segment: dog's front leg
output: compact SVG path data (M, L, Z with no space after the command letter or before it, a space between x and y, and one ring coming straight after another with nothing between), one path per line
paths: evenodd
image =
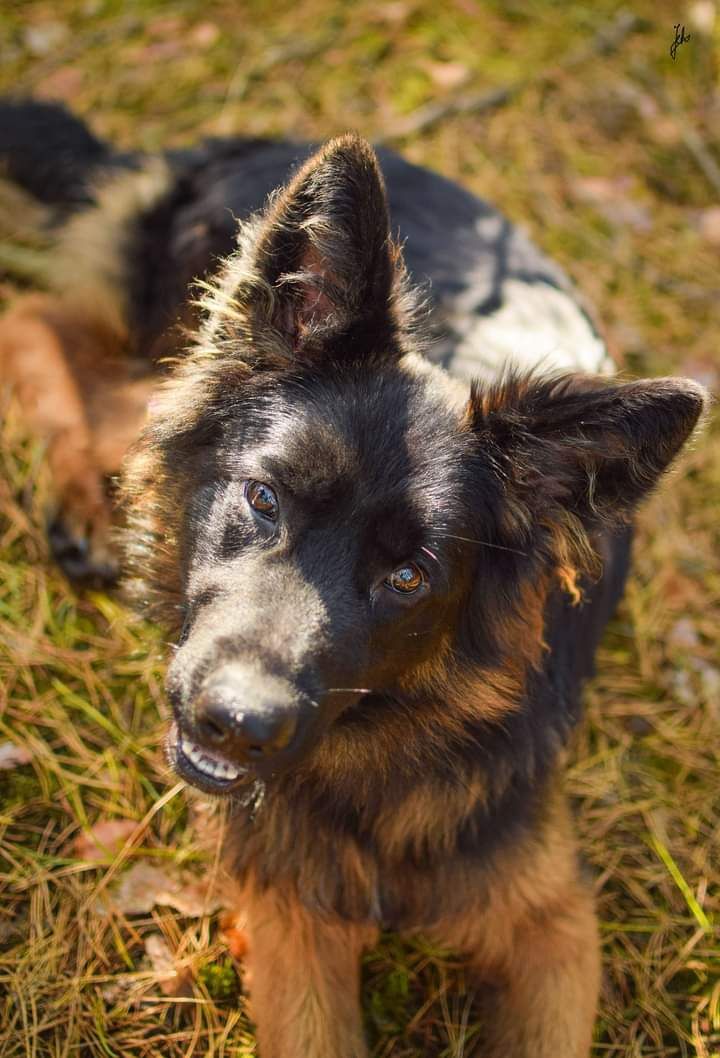
M260 1058L364 1058L367 1052L363 1037L359 996L360 984L360 958L363 948L372 944L376 934L372 929L311 913L292 895L271 890L263 893L245 890L242 900L248 943L246 963L251 1013L255 1022Z
M483 1000L481 1044L471 1053L479 1058L589 1058L599 986L600 964L596 921L591 893L580 883L558 895L558 903L535 909L521 921L513 922L507 908L496 907L491 913L469 913L466 918L453 921L438 937L468 955L471 975L477 978L479 999Z
M467 875L462 881L468 891L467 911L444 922L433 933L446 945L467 955L478 984L479 998L483 999L483 984L493 989L482 1022L481 1058L589 1058L600 980L600 955L593 891L580 868L571 819L562 794L547 803L542 827L497 853L491 865L478 873L475 883Z
M486 1048L482 1058L588 1058L596 1009L600 975L600 964L596 922L590 893L578 889L567 893L563 902L545 910L514 929L509 956L497 978L498 990L492 1012L487 1021Z

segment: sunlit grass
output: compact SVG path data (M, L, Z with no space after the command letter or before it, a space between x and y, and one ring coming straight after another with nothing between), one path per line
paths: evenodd
M643 0L632 7L645 21L617 52L566 73L558 61L614 18L619 5L458 1L442 7L424 0L384 4L284 0L277 4L149 0L33 3L7 3L0 14L0 89L65 98L116 143L150 149L202 135L283 134L317 139L353 127L373 138L427 101L528 79L529 85L499 110L449 120L399 145L413 160L432 165L497 202L567 268L596 306L609 338L634 374L690 371L717 387L720 374L720 250L700 235L696 211L717 203L719 193L687 148L680 124L694 128L719 162L717 43L698 30L674 65L667 55L676 9ZM40 452L29 444L12 409L4 407L0 452L0 736L29 749L31 763L0 774L0 994L0 1054L5 1058L251 1055L253 1041L217 916L184 917L167 905L142 915L102 914L98 898L139 861L205 876L214 868L196 837L203 806L175 791L162 757L162 633L132 619L119 602L102 594L76 597L49 561L43 527L50 491ZM633 576L623 605L604 641L569 775L585 855L597 881L605 976L595 1053L598 1058L709 1058L720 1053L719 844L720 794L720 431L717 420L642 514ZM375 1058L458 1058L469 1053L478 1019L461 965L450 955L388 937L366 961L363 1003ZM628 173L633 178L622 194L646 208L650 227L616 223L578 192L578 179L616 180ZM120 849L90 864L75 852L78 837L106 819L132 820L138 827ZM162 937L190 984L180 996L164 995L144 947L151 934ZM37 274L36 246L0 259L17 279ZM668 93L681 118L669 112L662 95Z

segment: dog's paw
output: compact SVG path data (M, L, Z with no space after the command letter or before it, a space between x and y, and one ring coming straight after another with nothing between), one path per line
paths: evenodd
M117 583L119 572L118 562L108 546L104 543L91 540L86 534L75 529L61 516L56 516L48 523L48 539L53 557L70 581L83 587L100 588L110 587Z

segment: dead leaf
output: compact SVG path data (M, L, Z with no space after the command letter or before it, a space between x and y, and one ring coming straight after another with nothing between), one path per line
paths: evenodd
M648 231L652 226L649 209L631 197L632 179L626 176L612 179L600 177L578 178L572 182L573 195L580 201L590 204L612 224L618 227L630 227L639 231Z
M138 824L134 820L121 819L113 820L99 820L90 830L78 836L72 844L72 852L78 858L86 862L102 861L120 849L137 828Z
M457 6L460 11L472 17L474 16L480 18L482 11L476 0L455 0L455 6Z
M244 915L229 911L220 916L220 928L219 937L226 945L231 956L236 960L240 960L246 955L248 944Z
M205 48L210 46L216 42L220 36L220 30L216 23L208 21L204 21L195 25L188 35L188 40L192 43L201 48Z
M10 741L0 742L0 771L5 770L11 770L17 767L28 764L32 761L32 755L26 748L18 745Z
M713 206L700 211L697 223L699 234L711 245L716 246L720 246L720 206Z
M186 48L183 39L157 39L145 43L132 50L132 62L153 63L173 59L185 54Z
M164 995L172 996L190 995L192 975L188 967L178 967L176 963L165 938L159 933L149 935L145 940L145 950L153 970L158 976L158 984Z
M177 38L181 36L185 28L185 24L182 18L176 15L167 15L163 14L150 19L146 22L145 29L148 36L154 37L160 39L170 37Z
M405 23L413 10L413 5L402 0L388 0L390 1L378 6L374 16L378 21L383 21L393 26L400 26Z
M124 874L118 883L103 899L103 906L109 905L128 915L148 914L155 905L171 907L186 917L200 917L206 914L213 914L223 906L223 902L208 880L201 879L185 874L172 875L168 871L147 862L138 861Z
M699 646L699 637L694 624L690 618L685 617L677 620L668 633L668 644L682 649L691 650Z
M41 98L54 100L59 99L70 101L74 99L82 89L84 82L84 72L76 65L66 65L58 68L39 81L35 86L33 94Z
M716 6L713 0L697 0L688 8L689 22L697 31L709 36L712 34L716 18Z
M33 57L43 57L55 51L64 40L68 33L68 27L60 22L51 21L25 27L23 34L23 43Z
M207 914L213 914L223 907L223 901L208 882L192 880L184 884L177 890L162 895L167 898L157 901L170 906L186 917L200 917Z
M449 89L456 88L467 82L470 76L470 70L465 64L448 61L442 62L427 60L422 65L424 69L438 87Z
M110 904L126 915L147 914L159 902L158 896L166 892L173 882L163 870L146 862L141 861L136 863L122 876L117 884L107 894L103 894L103 904L106 897Z

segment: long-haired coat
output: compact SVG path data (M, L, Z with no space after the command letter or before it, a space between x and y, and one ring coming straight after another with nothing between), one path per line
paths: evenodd
M130 581L136 598L177 637L166 683L173 714L167 749L174 768L192 785L227 800L226 866L248 923L251 999L262 1058L361 1058L365 1053L358 997L360 955L382 928L423 932L465 954L475 976L496 989L496 1002L483 1025L482 1054L496 1058L582 1058L588 1054L598 991L599 955L591 889L581 870L562 783L563 749L580 713L579 691L625 579L632 513L692 432L705 402L701 387L681 379L616 382L604 346L563 275L496 211L452 184L347 135L315 151L295 145L235 140L156 158L115 155L63 111L30 105L6 105L3 153L13 188L32 198L50 239L48 293L18 299L0 325L0 365L37 432L47 440L58 492L51 539L69 573L94 578L114 575L103 474L117 469L153 390L149 418L126 463L123 486ZM177 358L158 390L156 363L170 352ZM199 308L187 291L195 277L204 277ZM42 150L29 128L46 130Z

